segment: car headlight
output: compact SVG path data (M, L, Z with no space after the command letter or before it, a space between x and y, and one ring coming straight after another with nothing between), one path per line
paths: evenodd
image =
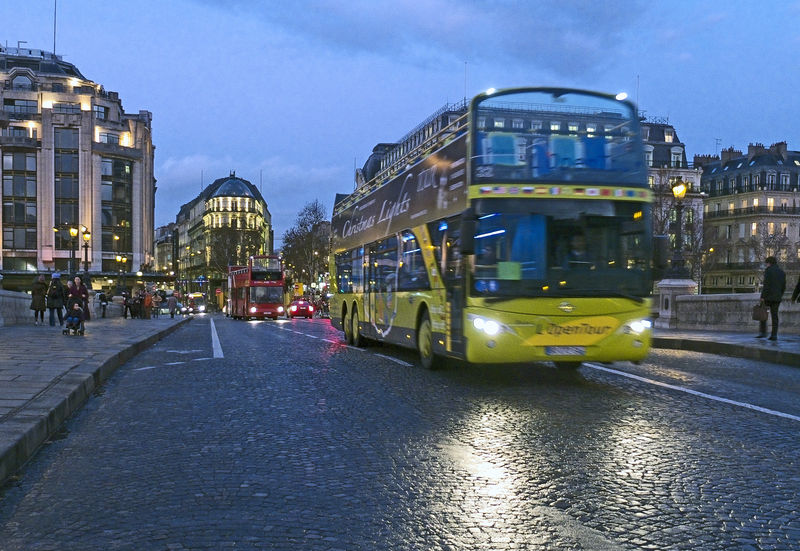
M284 307L282 306L278 306L277 311L279 313L283 313L284 311Z
M623 327L623 332L627 334L639 335L648 330L652 329L652 322L648 319L639 319L627 322Z
M296 305L293 305L290 307L290 311L295 312L297 311L297 307Z
M309 312L313 312L314 311L314 307L313 306L309 306L308 309Z

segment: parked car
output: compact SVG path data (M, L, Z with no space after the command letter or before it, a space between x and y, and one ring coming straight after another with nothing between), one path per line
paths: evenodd
M315 308L310 301L303 299L298 299L291 302L287 311L287 317L291 319L297 317L313 318Z

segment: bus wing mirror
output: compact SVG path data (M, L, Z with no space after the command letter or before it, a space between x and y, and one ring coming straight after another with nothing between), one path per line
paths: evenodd
M470 255L474 254L474 238L476 230L476 219L474 211L471 207L462 212L460 230L460 250L462 255Z

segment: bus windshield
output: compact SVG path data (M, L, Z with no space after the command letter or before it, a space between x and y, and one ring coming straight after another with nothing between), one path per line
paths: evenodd
M585 183L641 186L646 180L637 114L633 105L605 95L554 89L534 90L484 96L475 106L472 162L473 184L506 182L533 183L540 182Z
M250 302L255 303L283 303L283 289L280 287L260 287L250 287Z
M487 199L476 201L478 216L475 238L475 258L471 267L472 281L470 292L473 296L496 297L578 296L624 296L637 298L649 296L651 243L648 230L650 223L649 204L609 200L534 200L510 203L504 200Z

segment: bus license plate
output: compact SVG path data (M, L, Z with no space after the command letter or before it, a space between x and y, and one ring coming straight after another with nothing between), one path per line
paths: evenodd
M546 355L551 356L585 356L585 347L581 346L547 346L546 349Z

